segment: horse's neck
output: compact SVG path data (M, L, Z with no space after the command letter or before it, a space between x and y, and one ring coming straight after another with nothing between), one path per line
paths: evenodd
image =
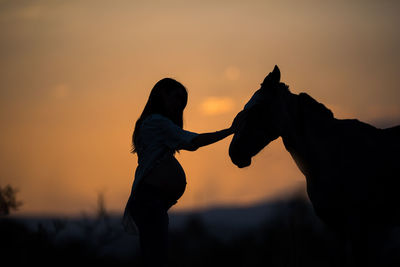
M303 140L304 136L304 131L301 123L303 115L299 113L300 107L300 102L298 96L291 93L289 93L289 97L286 98L284 112L282 113L283 117L280 121L284 122L281 127L281 136L283 140L284 144L286 148L289 152L296 152L301 153Z
M318 141L321 134L323 134L323 130L321 130L331 123L331 120L325 120L320 117L318 113L309 106L304 103L301 100L300 96L290 93L286 101L286 109L284 123L281 136L286 149L292 156L299 168L305 176L309 175L312 170L313 160L315 153L320 145Z

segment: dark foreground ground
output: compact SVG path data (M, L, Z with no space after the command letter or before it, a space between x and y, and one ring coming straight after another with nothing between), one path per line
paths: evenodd
M295 195L290 197L249 207L239 208L216 208L199 212L173 213L170 220L170 237L169 266L320 266L343 266L346 258L346 247L341 239L316 217L311 206L303 196ZM138 238L124 232L120 223L121 216L106 215L96 218L83 217L78 219L46 218L0 218L0 266L80 266L142 266L139 255ZM400 238L399 231L393 231L391 241L378 249L382 259L379 266L400 266L399 256Z

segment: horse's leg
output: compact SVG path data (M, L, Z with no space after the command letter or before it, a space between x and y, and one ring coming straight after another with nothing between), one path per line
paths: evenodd
M366 267L371 266L376 266L374 262L375 256L375 252L371 244L372 241L370 233L371 229L370 229L368 220L364 217L360 216L356 216L352 219L354 220L352 226L351 232L352 238L352 248L353 262L354 266Z
M352 246L353 245L352 249L354 264L354 266L365 267L366 265L366 267L370 266L370 262L368 260L369 256L370 258L368 246L367 233L361 229L353 236Z
M366 239L367 232L360 216L355 212L352 214L347 216L347 224L346 235L348 239L346 244L348 252L346 262L346 266L358 266L362 267L369 266L367 260L368 254L367 256L368 251L367 238Z
M374 266L387 267L396 266L400 266L400 228L393 226L387 226L381 225L374 228L370 230L369 247L369 253L371 256L370 262L374 264Z
M337 228L339 236L341 240L342 248L342 266L345 267L352 267L354 266L353 261L353 248L351 231L350 229L352 224L350 223L351 221L346 213L346 216L342 216L344 221L341 227Z
M350 239L348 236L340 234L340 243L342 247L342 251L341 266L346 267L350 267L354 266L351 255L352 255L352 244Z

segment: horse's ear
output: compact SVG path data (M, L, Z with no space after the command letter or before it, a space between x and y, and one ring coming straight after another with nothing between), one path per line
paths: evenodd
M263 82L263 85L272 84L276 84L280 82L280 78L281 76L280 71L277 65L276 64L272 72L269 73L266 77Z
M281 75L280 70L276 64L272 72L272 79L274 83L279 83L281 78Z

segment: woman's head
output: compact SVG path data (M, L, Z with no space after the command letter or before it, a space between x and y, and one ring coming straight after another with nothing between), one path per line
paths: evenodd
M164 78L156 83L151 92L149 98L148 103L155 112L168 117L173 120L175 116L181 114L186 106L188 97L186 88L182 84L175 80L170 78Z
M183 111L186 106L188 97L187 90L182 84L175 80L171 78L164 78L156 83L150 93L150 95L143 111L136 123L132 138L132 153L136 153L136 138L138 134L138 130L140 126L142 121L148 116L152 114L159 114L164 116L168 118L176 124L181 127L183 127Z

